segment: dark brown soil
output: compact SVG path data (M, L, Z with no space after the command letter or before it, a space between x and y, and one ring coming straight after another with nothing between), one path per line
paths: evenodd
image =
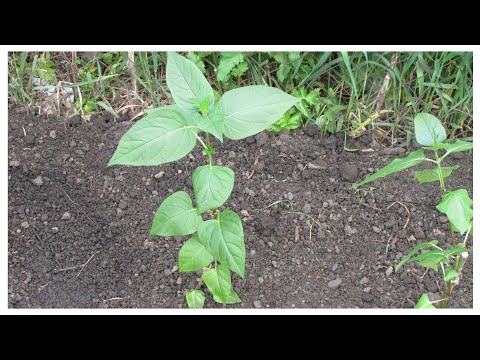
M285 135L262 134L239 142L227 141L218 148L217 163L232 167L236 172L236 185L227 206L243 215L247 253L246 280L234 278L234 286L242 300L239 308L411 308L423 292L440 294L441 275L409 265L399 273L391 273L391 268L415 243L437 238L441 244L449 240L447 219L434 209L439 199L438 185L419 185L413 177L413 171L407 171L376 182L357 192L350 189L351 183L364 177L393 159L392 149L369 152L343 152L343 137L322 137L312 128ZM184 190L192 194L191 175L196 166L206 162L199 149L177 163L155 167L106 167L121 135L132 125L99 117L87 123L77 119L66 121L60 118L45 119L26 115L12 109L9 118L9 281L8 302L12 308L93 308L116 307L141 308L185 307L184 292L195 286L196 274L178 274L177 253L185 238L157 238L148 235L154 213L164 198L174 191ZM460 288L456 288L449 307L470 308L473 304L472 262L468 261ZM472 194L472 156L460 155L455 161L462 166L447 182L451 188L464 187ZM206 307L220 307L208 296ZM348 146L369 146L353 143Z

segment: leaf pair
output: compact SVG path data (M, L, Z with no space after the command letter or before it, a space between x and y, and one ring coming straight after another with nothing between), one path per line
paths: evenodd
M187 193L182 191L173 193L163 201L156 213L153 222L151 230L151 235L165 236L183 236L192 234L196 232L202 220L200 214L206 211L217 208L224 204L229 197L233 189L234 183L234 172L227 167L206 165L197 168L192 175L192 181L198 208L193 208L193 203L190 197Z
M232 288L230 272L224 265L219 265L215 268L206 270L202 278L209 290L212 294L216 302L224 304L234 304L240 302L240 299L237 294ZM186 299L188 307L192 309L199 309L203 308L205 300L205 296L202 290L194 290L186 293Z
M121 164L139 166L159 165L180 159L188 154L195 146L197 134L200 130L210 133L222 142L224 135L231 139L238 140L258 133L264 130L276 121L291 107L300 100L285 93L279 89L266 86L256 85L239 88L229 91L223 95L218 103L214 104L214 93L212 88L197 66L189 60L176 53L168 53L166 73L167 83L176 105L164 107L147 111L148 115L136 123L122 138L108 166Z

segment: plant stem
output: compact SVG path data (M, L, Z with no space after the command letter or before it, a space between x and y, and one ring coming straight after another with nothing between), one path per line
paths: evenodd
M207 152L207 153L209 160L209 165L212 166L213 166L213 157L211 153L212 148L211 145L209 133L206 133Z
M443 175L441 164L441 160L439 160L438 152L437 150L433 151L435 152L436 163L438 168L438 173L440 182L441 190L442 188L442 193L444 193L446 192L445 181Z

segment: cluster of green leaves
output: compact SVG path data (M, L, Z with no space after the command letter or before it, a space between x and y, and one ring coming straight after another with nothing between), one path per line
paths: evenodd
M319 127L322 132L332 134L340 131L342 127L344 114L342 113L346 108L346 106L339 104L339 99L335 97L333 89L329 88L325 97L320 96L321 88L310 91L307 90L305 86L302 86L292 91L292 95L301 100L279 120L268 129L277 133L287 130L290 131L299 128L310 123L314 123Z
M452 233L459 233L463 235L473 229L473 202L468 193L465 189L459 189L448 192L445 183L445 179L460 166L443 167L442 162L447 156L456 152L473 150L473 143L459 140L453 143L445 143L447 137L445 129L439 120L431 114L421 113L414 118L415 134L416 140L422 147L404 158L396 159L361 182L352 186L355 188L377 179L420 164L426 161L435 164L435 168L415 172L415 177L419 183L439 182L442 192L441 202L436 206L437 210L446 215L449 221ZM460 254L468 252L465 246L465 242L458 245L454 244L450 248L443 250L437 246L438 241L434 240L426 243L419 244L397 264L394 270L398 271L405 263L416 262L421 266L437 271L441 265L447 290L446 295L449 297L453 281L459 276L458 261ZM423 295L416 307L434 307L428 299L428 295ZM435 155L433 159L426 156L424 151L431 151ZM413 255L426 248L435 248L425 251L414 257ZM451 260L454 256L457 260L452 268ZM443 154L438 153L443 150Z
M214 165L212 158L213 150L210 143L209 133L222 142L225 137L236 140L259 133L271 125L300 100L275 88L264 86L249 86L228 91L216 102L213 89L196 64L177 53L168 53L166 70L167 84L176 104L148 110L147 115L125 133L108 165L154 166L174 161L186 156L195 146L198 139L209 159L208 165L197 167L192 176L192 184L196 202L195 208L189 194L182 191L173 193L162 202L154 217L150 234L158 236L192 236L184 244L179 253L179 271L186 272L204 270L199 285L205 284L216 302L230 304L240 301L232 286L231 271L243 278L245 274L245 247L242 223L239 216L231 210L217 211L229 198L234 186L234 172L227 167ZM202 308L206 297L202 290L198 288L186 293L187 305L192 308ZM206 137L206 145L201 136L202 131ZM203 221L209 216L214 218Z

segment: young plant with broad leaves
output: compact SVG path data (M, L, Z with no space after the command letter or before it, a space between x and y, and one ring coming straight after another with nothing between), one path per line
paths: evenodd
M175 104L148 110L147 115L132 126L122 137L108 165L155 166L179 160L189 154L198 142L203 146L203 153L208 159L207 164L196 168L191 176L195 203L187 192L179 191L172 194L163 201L155 214L150 234L157 236L191 236L183 245L179 252L178 266L180 272L202 272L197 288L186 293L186 303L191 308L202 308L206 298L201 286L206 285L216 303L233 304L241 301L232 286L231 271L243 278L245 274L245 247L243 226L240 217L231 209L220 210L233 192L235 173L229 167L215 165L213 157L215 152L211 143L210 134L223 143L224 138L238 140L264 131L300 100L276 88L265 86L248 86L228 91L216 103L213 89L196 65L181 55L172 52L167 54L166 80Z
M435 308L434 303L440 308L445 308L454 288L459 285L460 277L470 250L466 247L469 237L473 232L473 202L466 189L447 190L445 180L460 166L443 166L442 162L452 153L472 150L473 146L471 142L460 140L450 143L445 141L447 137L445 129L439 120L432 115L425 113L419 113L414 120L415 134L416 140L422 147L404 158L396 159L361 182L352 186L355 188L372 181L425 162L433 164L433 168L415 172L415 177L419 183L438 182L441 192L441 202L435 207L438 211L446 215L449 221L451 233L451 245L445 249L439 248L437 240L419 244L408 253L395 267L396 272L405 264L415 262L421 266L438 272L441 268L445 285L445 289L442 299L433 302L428 298L427 294L423 294L417 303L416 308ZM433 157L427 157L425 152L430 152ZM459 242L457 233L461 236Z

